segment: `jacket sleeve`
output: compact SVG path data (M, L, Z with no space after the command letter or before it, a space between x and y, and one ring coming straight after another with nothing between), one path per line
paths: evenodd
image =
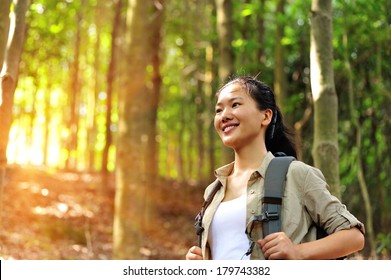
M325 230L329 234L333 233L337 231L357 227L365 235L365 229L364 224L357 219L354 215L350 213L345 205L336 197L330 193L328 184L327 184L323 174L319 169L313 167L309 167L305 178L304 189L304 196L305 206L311 217L314 222Z

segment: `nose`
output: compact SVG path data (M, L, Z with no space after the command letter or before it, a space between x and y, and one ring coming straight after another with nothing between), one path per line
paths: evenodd
M232 114L230 109L228 108L226 108L222 111L221 116L222 122L226 122L230 120L232 120Z

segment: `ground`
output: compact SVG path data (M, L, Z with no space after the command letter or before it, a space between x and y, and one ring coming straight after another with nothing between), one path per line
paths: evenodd
M112 259L112 244L115 180L111 177L104 179L100 174L51 171L44 169L28 167L10 166L7 172L6 185L2 192L0 208L0 259L51 260L69 259L74 260L89 260ZM199 209L202 197L202 190L194 186L182 185L173 182L160 186L160 191L165 194L156 205L158 216L156 220L156 229L145 236L140 247L140 251L143 259L183 259L189 247L194 244L197 240L193 226L195 215ZM200 199L191 199L191 194L183 188L190 188Z
M100 174L57 171L34 167L10 166L7 172L6 185L0 194L0 259L49 260L112 260L112 244L115 184L113 176L104 179ZM157 186L158 198L154 202L156 216L153 229L144 235L140 249L141 259L168 260L183 259L189 247L196 244L197 238L194 228L194 218L201 206L204 186L198 186L166 181ZM349 257L361 259L360 254Z

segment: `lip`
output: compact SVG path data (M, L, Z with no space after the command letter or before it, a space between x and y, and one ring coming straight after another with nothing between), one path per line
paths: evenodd
M240 124L230 123L229 123L224 125L223 124L222 129L223 133L228 133L230 132L238 126Z

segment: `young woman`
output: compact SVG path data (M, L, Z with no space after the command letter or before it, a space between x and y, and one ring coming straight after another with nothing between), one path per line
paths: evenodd
M216 259L334 259L349 255L362 249L364 245L364 225L354 217L338 199L329 193L326 181L320 170L296 160L292 162L288 170L282 209L282 231L263 236L261 225L255 226L250 238L246 235L245 230L251 216L259 214L262 197L265 172L275 152L283 152L287 155L296 156L295 147L283 122L281 113L275 103L274 94L267 85L251 77L239 77L229 82L218 91L214 124L223 144L233 149L235 153L235 161L216 170L215 174L222 185L205 212L202 222L204 228L201 247L195 246L191 247L186 255L187 260ZM330 235L317 241L315 224L320 226ZM205 191L205 199L212 190L212 183ZM254 246L248 246L253 242Z

